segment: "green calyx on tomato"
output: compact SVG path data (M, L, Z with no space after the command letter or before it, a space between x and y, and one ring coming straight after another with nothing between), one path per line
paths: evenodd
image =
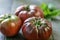
M43 27L47 27L48 26L44 21L43 22L41 18L36 18L36 20L34 19L33 18L32 22L37 28L43 26Z
M26 11L30 11L29 6L28 4L25 9Z
M4 21L6 19L13 20L13 21L18 19L18 17L14 15L11 15L7 14L6 16L5 14L3 18L1 18L1 21Z

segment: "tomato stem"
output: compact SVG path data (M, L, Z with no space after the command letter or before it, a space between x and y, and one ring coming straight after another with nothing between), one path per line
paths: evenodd
M34 19L32 23L38 28L39 27L47 27L49 26L45 23L41 23L43 22L39 19L34 20L36 19Z
M28 4L26 8L25 9L25 10L30 11L29 9L29 5Z

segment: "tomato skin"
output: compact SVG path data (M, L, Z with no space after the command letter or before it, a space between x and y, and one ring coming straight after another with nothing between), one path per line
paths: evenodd
M21 5L23 6L19 6L16 10L15 15L22 19L23 21L30 17L34 17L32 16L44 18L43 12L42 9L35 5Z
M44 27L40 26L37 28L36 29L36 25L35 25L32 23L31 23L33 19L35 20L39 18L34 17L30 17L32 18L29 18L25 20L23 25L22 28L22 32L24 37L28 40L48 40L48 39L50 36L52 32L52 26L50 22L44 19L41 21L44 21L48 26L49 27L42 26ZM42 18L41 17L41 19L42 19ZM34 20L34 22L35 22L35 21Z
M1 22L4 20L4 16L6 15L0 15L0 23L1 25ZM0 30L1 30L1 26L0 25Z
M17 8L15 12L17 14L14 14L18 16L20 11L24 10L24 6L21 6Z
M21 19L14 15L10 15L10 18L8 18L4 19L1 23L1 31L3 35L4 33L4 35L9 37L14 36L16 35L21 27L22 22Z

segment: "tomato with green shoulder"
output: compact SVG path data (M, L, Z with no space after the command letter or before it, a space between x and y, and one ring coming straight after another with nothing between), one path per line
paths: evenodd
M5 15L2 22L0 23L1 33L4 34L4 35L9 37L12 36L16 35L21 27L22 22L20 18L15 15Z

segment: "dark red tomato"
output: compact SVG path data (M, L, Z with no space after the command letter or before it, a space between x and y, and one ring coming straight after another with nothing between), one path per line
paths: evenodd
M26 19L22 27L22 32L24 37L28 40L48 40L48 39L50 36L52 32L52 27L51 23L43 18L36 17L33 17Z
M42 9L35 5L21 5L23 6L19 6L16 10L15 14L23 20L23 21L28 18L31 17L36 16L34 17L39 17L43 18L44 17Z
M20 18L19 18L15 15L7 15L3 18L5 19L1 22L0 27L1 25L1 31L3 35L4 33L4 35L9 37L12 36L16 35L18 32L21 26L22 22Z

